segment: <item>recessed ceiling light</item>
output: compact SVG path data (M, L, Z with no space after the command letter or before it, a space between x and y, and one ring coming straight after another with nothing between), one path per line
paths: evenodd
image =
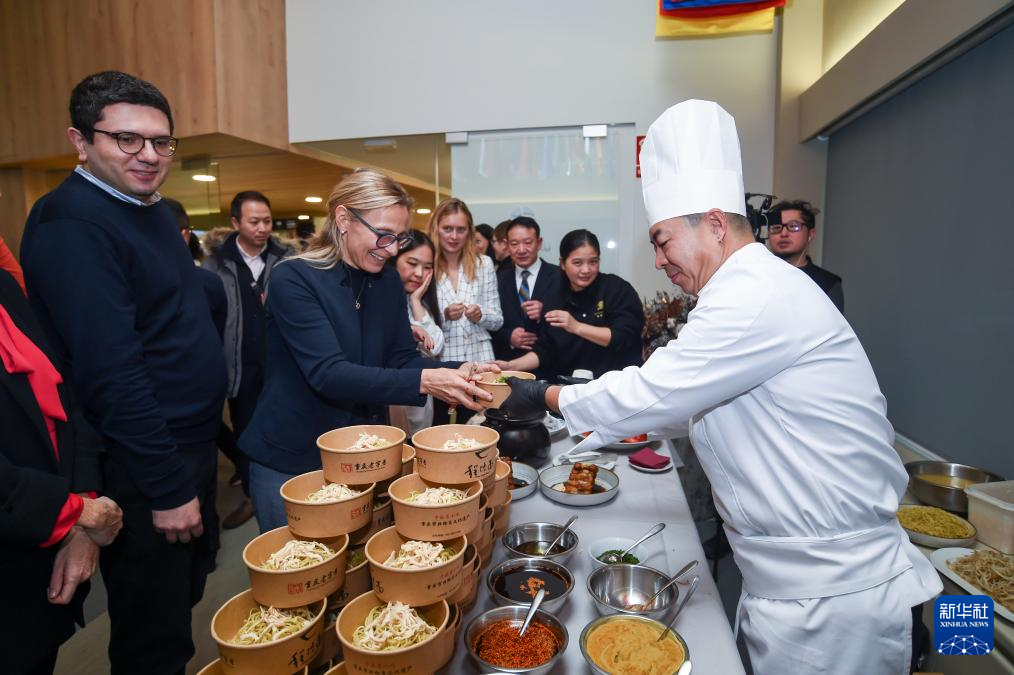
M201 182L213 182L217 180L215 176L207 174L194 174L192 177L193 180Z
M616 248L617 244L614 240L609 240L607 243L607 249L612 249Z
M305 201L309 203L320 203L323 201L321 197L317 196L309 196L305 198Z
M302 221L309 220L310 216L308 215L302 214L297 216L297 219Z
M417 208L416 213L422 215L426 215L431 213L431 209L427 208Z

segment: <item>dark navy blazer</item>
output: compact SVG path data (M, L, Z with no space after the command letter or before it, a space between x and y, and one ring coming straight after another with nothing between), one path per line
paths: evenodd
M392 267L372 276L340 264L328 270L314 268L304 260L294 259L282 261L274 268L267 294L266 346L268 355L264 386L252 419L238 445L254 461L285 473L298 474L321 468L321 460L315 442L319 435L335 428L364 423L383 423L386 405L422 405L426 399L419 392L422 369L445 365L420 356L410 329L405 291L397 272ZM363 308L355 308L357 297Z

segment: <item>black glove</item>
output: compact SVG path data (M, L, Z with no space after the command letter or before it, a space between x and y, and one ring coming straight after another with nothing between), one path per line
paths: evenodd
M532 380L509 377L507 382L511 388L511 394L499 408L513 418L525 418L546 412L548 408L546 401L546 393L550 385L546 380Z

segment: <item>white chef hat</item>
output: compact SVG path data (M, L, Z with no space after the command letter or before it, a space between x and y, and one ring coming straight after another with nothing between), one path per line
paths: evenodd
M739 139L733 117L714 101L688 100L668 108L650 127L640 153L643 195L650 226L669 218L705 212L715 207L729 213L746 215Z

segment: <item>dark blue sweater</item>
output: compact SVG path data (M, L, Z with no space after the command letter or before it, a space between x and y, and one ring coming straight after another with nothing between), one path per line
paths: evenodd
M421 369L445 365L420 356L408 322L406 295L396 270L385 268L379 275L368 275L340 264L328 270L312 268L305 260L284 260L274 268L267 294L267 359L265 384L252 420L239 441L239 447L254 461L285 473L298 474L321 468L321 460L315 441L320 434L339 427L382 420L387 404L422 405L425 399L419 395ZM362 309L354 309L358 297Z
M163 203L141 208L117 199L75 173L34 205L27 222L21 252L30 299L79 398L84 403L86 417L105 438L112 460L123 465L140 493L151 502L153 510L181 506L196 495L192 474L207 458L188 457L176 447L214 440L218 429L225 390L225 367L221 344L213 324L203 286L171 212Z

